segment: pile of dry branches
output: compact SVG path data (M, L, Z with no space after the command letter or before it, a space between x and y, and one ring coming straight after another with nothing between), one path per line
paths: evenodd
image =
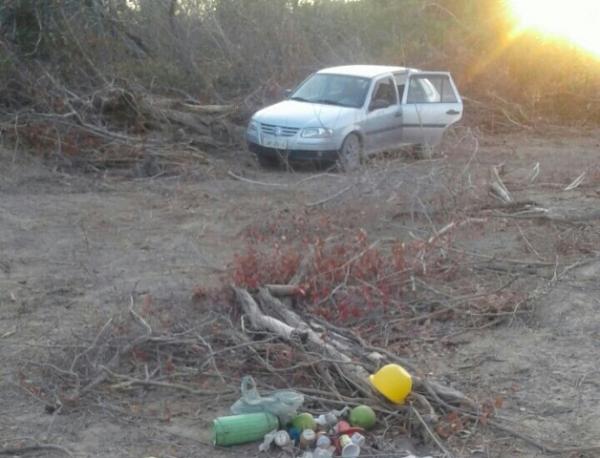
M488 403L479 403L454 388L427 377L412 356L396 354L397 342L391 342L381 334L382 330L369 324L382 310L353 322L343 322L340 315L329 321L313 311L306 303L306 281L314 272L307 264L319 264L326 259L314 254L289 269L293 274L286 284L266 285L262 280L252 287L228 286L218 291L196 290L196 304L173 309L154 304L150 297L131 298L127 314L111 318L96 329L79 336L80 344L66 346L47 361L33 363L41 372L25 368L19 386L45 404L48 411L59 412L81 404L109 398L134 390L166 390L200 398L206 403L222 402L232 403L237 396L237 387L242 376L250 373L264 389L287 387L303 393L307 401L305 407L316 412L348 405L369 404L378 412L383 423L392 427L390 434L408 434L434 444L445 453L449 453L441 435L453 416L460 415L464 422L493 422L494 407ZM423 309L414 298L406 298L407 307L394 306L386 315L388 321L408 330L415 321L447 320L446 315L468 316L478 327L483 323L496 324L506 314L491 301L481 311L481 322L469 306L477 296L442 300L445 294L431 285L429 295L431 306ZM386 363L397 363L407 368L414 376L414 392L405 406L392 405L374 391L368 381L368 375ZM325 297L327 307L334 309L344 293L358 294L355 282L370 280L359 273L366 265L361 260L372 261L373 244L368 244L356 253L346 253L351 259L342 262L341 283ZM438 252L448 248L434 245L448 235L459 223L449 225L419 246ZM408 262L402 267L407 275L416 277L405 284L417 283L419 292L424 278L417 263ZM439 259L421 252L414 252L422 267ZM338 282L338 277L321 272L323 278ZM364 333L365 323L372 331L367 338Z
M64 164L79 165L91 170L100 170L108 168L129 168L136 166L139 174L152 176L196 163L206 164L210 161L207 153L239 141L239 128L231 121L237 107L230 105L203 105L189 97L156 96L139 87L122 82L110 82L99 89L87 92L70 90L46 72L34 88L33 83L29 87L30 103L15 112L10 111L1 116L0 128L15 149L22 147L50 158L59 158Z
M482 414L475 402L456 390L420 376L418 369L409 362L386 350L368 345L356 333L326 323L307 320L284 304L266 288L262 288L253 296L245 289L233 288L244 317L238 327L225 314L212 312L184 328L170 323L161 323L146 303L137 308L132 298L128 316L110 319L91 337L78 346L66 349L51 363L36 364L42 368L43 382L35 383L24 374L20 382L21 388L44 403L48 412L58 413L107 395L141 388L171 390L210 401L216 399L233 401L237 390L233 388L242 375L250 373L262 381L264 387L291 386L304 394L307 400L306 408L320 410L348 405L369 404L388 422L400 424L402 431L413 430L433 439L444 447L433 430L441 415L454 409L464 409L476 417ZM389 404L369 387L367 376L385 361L403 364L415 374L415 388L409 404L400 407ZM287 288L274 288L274 292L283 293Z
M406 434L436 446L447 456L452 456L441 434L451 418L461 418L460 425L470 422L492 425L548 450L544 445L514 431L493 418L494 406L487 403L478 403L458 390L425 376L412 360L400 357L387 349L371 345L351 328L340 327L293 309L285 303L287 296L295 291L295 287L280 285L260 288L251 293L243 288L232 287L232 294L210 300L237 301L237 305L227 313L216 311L218 304L212 309L191 315L185 320L166 315L146 298L136 305L132 296L127 315L110 319L94 333L82 338L79 345L65 347L48 362L30 364L41 369L40 377L32 377L34 367L24 368L20 382L21 388L45 404L47 412L56 414L83 405L100 401L104 408L116 395L137 390L167 390L200 399L206 404L223 402L232 403L237 397L237 385L244 374L252 374L264 388L290 387L304 394L306 401L305 408L314 412L368 403L378 414L381 422L392 428L387 439ZM368 382L368 375L387 363L401 364L413 374L413 392L404 406L392 405L375 392Z

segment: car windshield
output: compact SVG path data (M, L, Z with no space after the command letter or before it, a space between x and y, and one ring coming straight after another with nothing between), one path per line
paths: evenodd
M294 92L290 98L294 100L313 103L327 104L358 108L363 105L371 82L368 78L357 77L345 75L325 74L317 73L309 78Z

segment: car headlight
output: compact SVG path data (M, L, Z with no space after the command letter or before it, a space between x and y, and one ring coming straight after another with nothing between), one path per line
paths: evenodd
M253 133L257 133L258 131L259 126L258 122L255 121L251 119L248 125L248 132Z
M328 128L317 127L319 128L306 128L302 130L301 136L305 138L327 138L333 136L333 130Z

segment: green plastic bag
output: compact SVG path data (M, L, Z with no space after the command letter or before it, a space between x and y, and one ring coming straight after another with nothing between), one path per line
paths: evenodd
M254 379L250 376L243 376L241 384L241 398L232 405L231 409L232 413L237 415L241 414L250 413L267 412L277 416L282 424L285 425L296 416L298 410L305 400L302 394L292 390L280 390L269 393L267 396L261 396L258 391Z

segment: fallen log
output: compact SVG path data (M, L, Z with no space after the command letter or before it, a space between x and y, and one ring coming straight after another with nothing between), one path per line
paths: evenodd
M327 342L318 334L310 328L302 318L274 297L265 288L259 291L260 300L267 302L271 307L276 308L286 321L285 322L263 314L253 298L245 289L233 288L244 310L248 315L253 325L265 328L280 335L286 340L290 341L293 335L303 334L307 336L307 344L328 358L338 361L339 363L333 363L340 372L346 377L348 381L363 394L367 396L373 396L373 391L367 382L369 373L361 366L355 363L352 358L338 350L335 346Z
M234 288L238 300L244 311L248 316L252 325L256 328L270 331L280 336L285 340L290 341L296 330L295 328L281 321L269 316L264 315L261 311L251 295L246 290L238 288Z

